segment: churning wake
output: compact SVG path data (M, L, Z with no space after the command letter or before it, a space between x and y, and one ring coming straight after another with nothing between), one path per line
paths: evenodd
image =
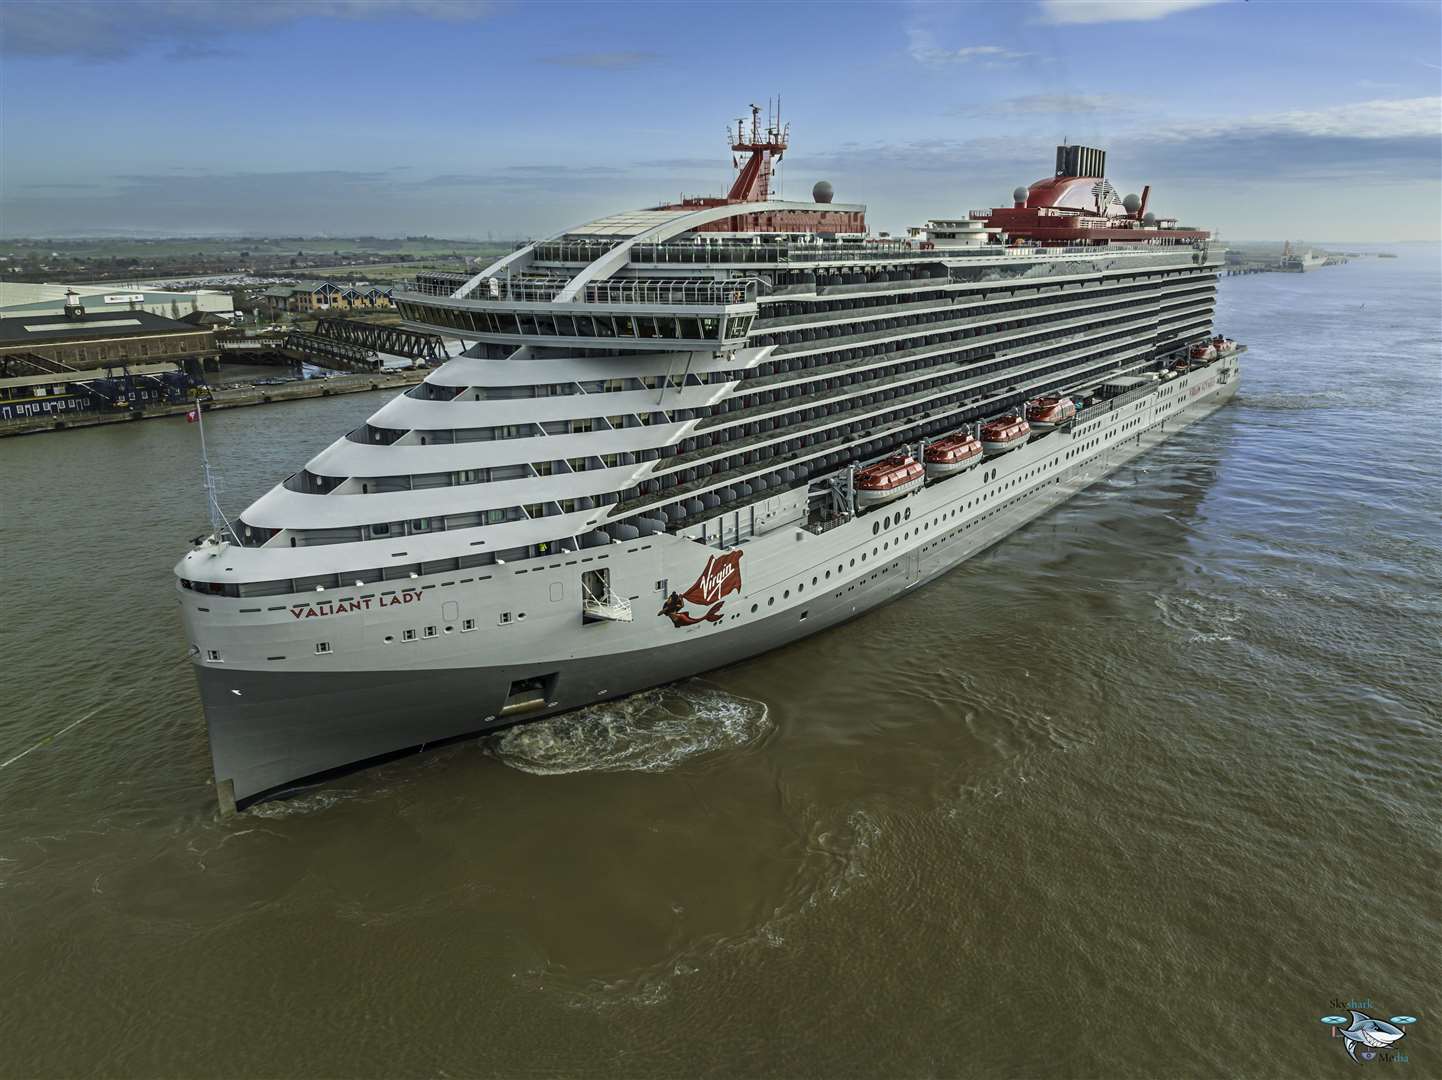
M513 728L484 740L485 751L510 767L538 775L555 775L591 771L666 771L693 757L719 749L744 746L758 739L768 728L768 710L763 703L694 683L661 688Z

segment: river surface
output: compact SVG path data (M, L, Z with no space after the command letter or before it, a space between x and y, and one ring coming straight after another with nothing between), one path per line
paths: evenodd
M225 820L217 816L202 718L178 623L171 566L205 522L194 427L176 419L0 440L0 1073L9 1076L1289 1076L1350 1075L1342 1044L1318 1018L1363 998L1373 1016L1417 1015L1391 1075L1442 1076L1442 728L1438 700L1442 581L1442 337L1438 248L1403 245L1400 259L1222 281L1218 329L1250 345L1236 401L921 592L800 644L674 687L389 764ZM206 426L226 505L238 510L382 402L369 394L215 413Z

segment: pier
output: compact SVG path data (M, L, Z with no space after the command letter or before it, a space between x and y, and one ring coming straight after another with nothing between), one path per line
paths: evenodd
M261 385L219 389L205 393L201 399L206 412L241 407L286 402L405 387L422 381L426 373L424 367L383 373L347 375L276 385ZM82 428L148 419L182 416L195 407L194 399L185 401L146 403L124 412L59 412L0 422L0 437Z

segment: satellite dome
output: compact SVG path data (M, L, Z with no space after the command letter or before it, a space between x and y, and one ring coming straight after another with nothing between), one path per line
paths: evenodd
M831 203L832 201L834 192L830 181L822 180L816 183L813 188L813 198L816 203Z
M1029 193L1028 188L1024 186L1019 186L1014 189L1013 198L1015 202L1025 202Z
M1143 217L1144 224L1150 227L1155 225L1157 221L1156 214L1149 212Z
M1126 195L1123 201L1123 206L1128 213L1135 214L1141 205L1140 197L1134 193Z

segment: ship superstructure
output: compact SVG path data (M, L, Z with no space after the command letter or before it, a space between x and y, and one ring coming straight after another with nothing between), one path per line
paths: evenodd
M467 348L323 451L179 562L179 597L203 693L221 802L246 803L328 770L629 693L762 651L851 617L946 570L1219 404L1236 388L1237 354L1192 361L1190 347L1210 340L1219 253L1202 232L1147 213L1144 197L1119 198L1104 177L1100 151L1060 147L1056 174L1016 192L1011 207L932 221L908 241L872 238L862 204L836 203L824 182L807 202L776 199L769 184L790 132L754 112L729 135L739 172L729 193L603 217L519 248L474 275L426 273L395 295L406 324L463 338ZM1010 431L976 467L956 450L998 418L1025 416L1028 402L1069 396L1076 408L1044 430Z

